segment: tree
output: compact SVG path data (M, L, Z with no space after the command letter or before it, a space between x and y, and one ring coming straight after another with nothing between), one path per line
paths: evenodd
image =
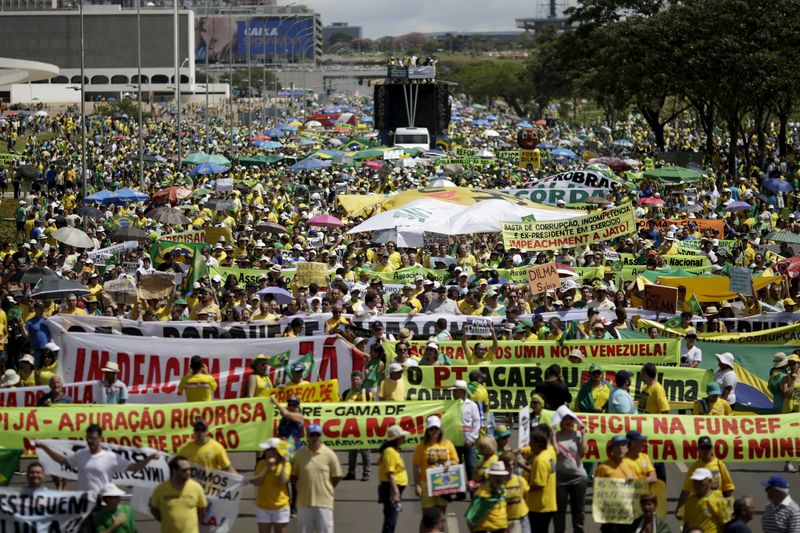
M366 38L356 38L358 39L353 39L350 43L351 48L360 53L371 52L375 49L375 43L372 39Z
M395 42L395 38L390 36L385 36L380 38L375 41L375 46L379 52L393 53L397 47Z
M395 38L395 45L406 53L422 49L431 39L425 34L417 32L406 34Z
M277 80L276 76L272 71L259 68L253 68L250 73L250 77L248 80L248 70L245 68L238 68L233 70L233 79L232 90L234 97L241 97L256 96L262 93L263 83L266 80L266 90L269 91L274 87ZM219 76L219 83L229 83L230 77L228 71L226 71ZM248 92L248 82L252 84ZM276 86L280 89L279 81Z
M527 83L524 63L520 61L492 61L483 60L458 63L443 63L442 67L448 71L448 77L461 85L464 92L475 100L491 104L493 100L501 99L520 116L527 116L527 107L532 95L531 85Z

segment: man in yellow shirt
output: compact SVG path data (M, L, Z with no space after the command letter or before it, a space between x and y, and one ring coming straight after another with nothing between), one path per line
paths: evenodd
M652 460L647 453L643 453L644 446L648 439L647 436L643 435L638 431L633 430L627 432L626 437L628 444L628 450L625 456L625 460L630 461L634 468L636 473L636 479L646 479L650 484L658 482Z
M720 496L727 498L733 494L735 487L730 474L726 466L720 459L716 458L713 448L713 443L710 437L703 436L698 439L698 459L690 466L685 475L681 493L680 493L676 507L676 513L686 501L693 488L692 477L691 477L696 470L701 468L707 470L711 473L711 478L710 487L712 491L718 492Z
M530 512L529 517L531 524L535 524L536 531L547 531L557 509L556 488L556 467L557 457L554 448L549 445L549 436L542 427L536 427L531 432L530 437L531 449L534 456L528 477L529 490L527 500Z
M700 529L705 533L719 533L730 518L730 512L727 501L720 495L711 489L712 472L705 468L698 468L692 474L690 478L693 484L694 491L686 500L683 518L685 527L695 527Z
M193 436L194 440L186 443L178 450L177 454L186 458L192 463L201 466L205 469L223 470L235 474L236 470L232 465L225 448L218 442L211 438L208 425L204 419L198 419L194 422L193 429L194 431Z
M382 401L388 401L403 402L406 400L405 395L405 385L402 378L404 368L402 364L398 363L391 363L389 366L389 374L388 378L381 381L379 391L379 399Z
M170 460L170 479L158 485L150 498L150 512L157 521L161 523L161 531L172 533L194 533L198 531L200 522L208 503L202 486L191 478L191 464L187 458L177 455Z
M707 386L707 397L696 400L693 406L693 415L720 416L731 416L733 411L729 403L720 397L722 390L719 384L712 380Z
M70 294L67 299L66 308L60 311L60 314L71 315L80 315L85 316L87 315L86 311L77 307L77 296L74 294Z
M481 315L483 311L483 306L480 301L481 300L480 293L476 290L472 289L467 294L458 304L458 308L462 315Z
M342 480L342 473L337 454L322 442L322 428L317 424L312 424L307 428L308 444L295 453L291 479L297 488L298 521L302 531L334 532L334 493L336 485Z
M181 380L178 387L178 394L186 394L186 400L189 402L208 402L212 400L213 393L217 390L218 385L213 376L209 375L207 366L204 364L200 356L192 356L190 363L190 373L185 375Z

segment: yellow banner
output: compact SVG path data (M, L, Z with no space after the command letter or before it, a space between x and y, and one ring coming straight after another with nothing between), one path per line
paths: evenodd
M800 432L796 431L800 423L800 413L777 415L743 415L731 417L679 415L625 415L577 413L583 422L588 451L583 460L591 462L601 462L607 459L607 446L612 437L635 429L648 437L647 452L655 462L690 462L698 458L697 440L701 436L709 436L714 442L715 456L727 462L789 461L800 457Z
M698 341L713 343L738 344L773 344L777 345L784 344L796 345L800 344L800 323L763 330L744 333L698 333ZM685 336L685 331L673 328L669 328L659 322L646 319L638 319L637 330L645 332L651 327L658 327L664 335L677 338Z
M270 396L276 397L279 402L283 403L287 402L289 398L296 397L301 400L301 405L305 403L338 402L340 398L338 386L338 380L328 380L287 387L278 387L270 390Z
M159 240L166 240L172 242L179 242L200 243L215 244L219 241L220 237L225 237L225 243L230 245L233 243L232 230L228 227L211 227L203 229L190 231L179 233L159 236Z
M680 342L675 339L625 339L623 340L583 340L567 341L562 345L555 341L499 341L497 351L491 359L491 364L524 364L535 363L543 367L553 363L563 363L571 350L578 348L583 354L586 363L643 364L649 362L657 364L678 364L680 356ZM440 351L456 362L467 361L460 342L450 341L439 344ZM421 358L428 341L411 341L411 356ZM396 342L383 342L388 358L394 357ZM489 341L470 341L466 344L472 349L477 342L487 345Z
M622 206L591 213L586 216L563 220L540 222L502 222L502 231L505 248L517 248L524 251L531 250L559 250L565 245L572 247L582 246L601 241L612 239L636 232L636 226L632 204L627 204Z
M142 405L74 405L66 404L44 408L6 408L0 411L0 447L25 450L28 455L35 453L35 439L84 439L87 427L92 424L101 425L105 442L134 447L150 447L173 453L192 437L194 421L201 417L209 424L211 435L229 451L258 451L260 443L276 435L277 426L280 416L268 398L248 398L244 399L191 403ZM441 416L445 436L457 445L463 444L460 403L455 401L403 402L383 402L308 403L300 405L307 424L321 424L325 443L336 449L376 449L383 441L390 426L397 424L410 433L407 441L412 444L418 442L424 432L426 417L433 415Z

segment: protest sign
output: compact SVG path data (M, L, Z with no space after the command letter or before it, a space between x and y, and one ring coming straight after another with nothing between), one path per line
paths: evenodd
M643 513L639 501L641 496L648 493L649 489L647 480L629 480L604 477L595 477L594 482L592 508L592 513L594 521L599 524L621 524L630 525Z
M519 420L518 435L518 448L521 449L530 444L530 407L526 406L520 410L518 420Z
M729 292L741 294L745 296L752 296L752 270L746 267L731 267L729 273L730 277L729 288L728 286Z
M423 234L423 246L426 248L430 248L441 245L449 246L449 236L445 234L425 231Z
M448 494L460 493L466 491L466 473L465 466L462 462L461 464L445 467L428 468L426 471L426 476L428 496L440 496Z
M587 362L626 364L643 364L647 362L658 364L678 364L680 355L680 343L678 339L644 339L602 340L589 339L567 341L562 344L555 341L499 341L497 350L491 362L496 365L507 365L535 363L544 366L554 363L563 364L570 351L576 348L580 350ZM457 363L466 359L460 342L449 341L440 343L440 351ZM412 357L421 357L428 340L412 340L410 345ZM382 343L389 358L394 357L396 341ZM469 341L468 345L471 349L477 341Z
M578 413L584 425L584 434L588 449L582 460L592 462L603 461L607 458L606 449L611 438L635 429L648 437L648 455L656 462L694 461L698 456L697 438L702 435L710 436L714 444L715 457L726 462L751 462L793 460L800 457L800 440L796 427L800 420L799 414L774 415L753 415L743 414L732 417L680 415L630 415Z
M665 266L673 268L697 268L706 267L710 265L708 257L704 255L663 255Z
M485 317L473 317L468 317L465 325L464 334L468 336L480 336L482 337L491 336L492 332L492 321Z
M203 243L210 244L215 244L220 241L221 236L225 238L224 242L229 244L233 243L231 227L218 226L201 229L159 236L159 240L183 243L192 243L199 244Z
M800 344L800 323L749 333L703 333L698 335L698 340L711 343L750 344L779 344L796 345Z
M541 152L537 149L521 149L519 152L519 168L530 170L539 170L541 167Z
M125 242L112 245L111 246L87 252L87 258L92 259L95 264L102 265L115 254L120 254L138 248L138 241L125 241Z
M426 400L452 400L452 387L457 379L467 380L471 372L477 370L483 374L489 398L488 405L489 409L496 412L515 412L529 405L530 393L545 380L545 364L462 366L422 366L408 367L403 376L407 399L411 401ZM704 369L683 367L659 366L657 370L657 378L662 385L672 408L687 408L704 395L705 387L712 379L712 373ZM571 394L576 397L581 386L590 379L589 363L577 365L565 365L561 367L562 381L568 388ZM614 384L616 374L624 369L633 375L630 391L634 395L646 389L646 384L642 381L638 371L640 367L631 365L602 364L603 380Z
M555 263L544 263L528 267L527 272L528 281L532 294L536 295L560 288L561 286L560 280Z
M13 388L6 388L0 389L0 406L5 407L35 407L42 396L50 391L49 386L40 386ZM72 398L76 403L91 404L98 403L103 403L104 395L103 388L99 380L76 383L64 383L64 394L68 397Z
M564 186L558 183L552 183L546 186L541 186L537 188L523 188L503 189L501 192L520 198L524 198L533 202L555 205L562 199L566 204L571 204L584 202L591 197L603 197L608 191L607 189L597 188L586 188L574 186Z
M288 365L298 362L308 354L314 354L308 381L316 381L341 378L348 379L352 370L362 369L363 359L353 357L352 346L338 336L325 336L290 338L262 339L255 338L239 339L232 343L230 339L171 339L88 333L67 332L60 335L59 369L68 383L103 379L101 369L107 361L115 361L120 367L119 379L128 385L129 401L143 403L161 403L182 401L183 396L178 394L178 383L189 370L191 356L201 355L219 386L213 397L220 399L241 398L242 387L246 380L252 360L259 354L273 355L288 352ZM287 381L285 367L270 367L269 375L274 385Z
M79 533L82 522L88 517L95 507L95 497L92 493L79 491L65 491L42 489L33 492L18 488L1 487L0 492L0 532L61 533Z
M644 309L666 314L675 314L677 311L678 288L649 284L645 286L643 304Z
M525 251L560 250L564 244L570 247L583 246L636 232L632 204L627 204L622 206L604 210L580 217L556 221L534 222L502 222L502 229L504 244L507 249L516 248Z
M664 234L669 231L670 226L674 225L680 230L685 227L689 227L693 222L697 230L704 234L710 233L711 238L721 239L724 234L724 221L721 219L669 219L644 218L637 218L636 222L638 226L638 230L653 228ZM685 242L691 241L680 241L681 246Z
M297 271L294 278L294 282L298 287L305 286L309 286L312 282L321 287L328 285L328 267L326 263L308 262L301 262L296 264Z
M695 239L679 241L679 248L685 248L700 249L702 245L702 241ZM737 241L733 239L718 239L718 248L724 248L728 250L732 250L736 245Z
M290 397L296 397L300 399L302 403L335 402L340 400L338 385L338 380L327 380L318 382L298 385L274 388L269 391L269 396L274 397L281 403L286 403Z
M158 458L149 462L144 469L136 472L130 472L126 471L115 473L113 480L116 485L127 486L153 487L158 484L169 479L170 475L167 456L161 452ZM38 449L38 460L43 466L46 474L69 480L78 480L77 470L62 465L53 460L47 453ZM101 447L114 453L130 463L135 463L144 459L158 450L146 447L140 448L103 443ZM37 439L36 444L44 443L56 453L68 457L88 447L84 440Z

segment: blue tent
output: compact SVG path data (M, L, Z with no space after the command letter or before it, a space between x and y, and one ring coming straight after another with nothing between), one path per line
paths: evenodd
M324 161L319 159L313 158L306 158L296 163L290 167L290 171L294 171L311 170L328 167L332 163L329 161Z
M148 195L138 191L128 188L124 188L111 193L101 202L106 205L111 204L124 205L129 203L144 202L150 199Z
M203 163L196 166L190 171L190 176L204 175L224 173L228 171L228 167L227 166L215 163Z

